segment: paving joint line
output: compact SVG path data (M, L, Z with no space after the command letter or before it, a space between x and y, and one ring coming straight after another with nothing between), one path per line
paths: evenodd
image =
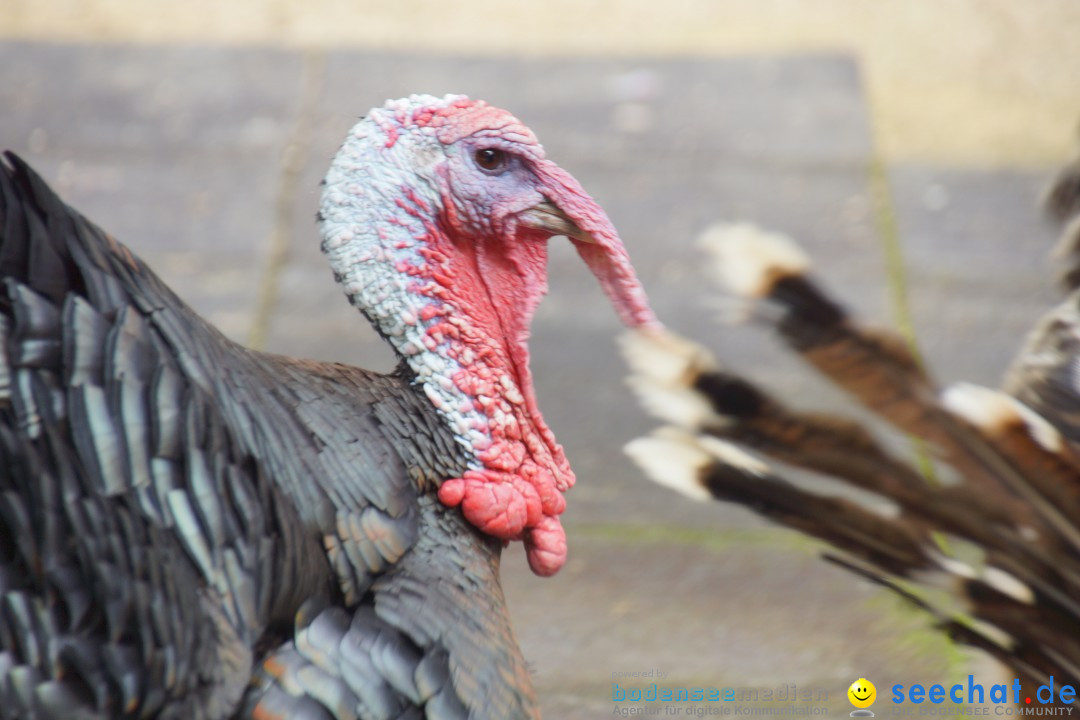
M325 76L326 56L325 51L309 50L302 53L302 94L297 118L282 155L280 177L274 203L274 222L269 241L269 248L263 273L259 285L254 317L248 334L247 345L256 350L264 349L268 339L272 317L278 301L281 275L289 260L292 228L296 209L295 197L301 175L313 141L317 101L321 93Z

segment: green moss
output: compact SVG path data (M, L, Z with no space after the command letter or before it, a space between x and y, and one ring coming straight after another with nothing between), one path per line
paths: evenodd
M658 525L589 524L572 526L568 530L579 537L606 540L612 540L643 545L662 544L691 545L717 553L725 553L751 546L781 549L808 555L818 554L826 546L820 542L797 532L778 527L715 530Z
M723 529L719 530L661 525L641 526L637 525L591 524L570 527L569 531L576 537L615 542L629 546L658 545L680 545L701 548L719 555L742 552L749 548L774 550L803 556L817 556L830 547L824 543L786 528L774 527ZM933 627L934 617L884 588L859 603L881 620L880 624L890 645L888 649L890 656L911 658L909 665L931 670L949 684L963 681L970 669L970 653ZM902 588L931 605L949 612L959 610L950 606L954 601L946 591L929 589L898 580ZM828 564L820 560L823 568Z
M931 669L940 674L942 683L948 685L964 680L970 669L970 654L966 649L952 641L946 634L933 627L934 618L922 609L918 608L891 592L876 593L865 601L866 608L900 631L895 637L894 646L889 649L890 655L902 655L912 658L917 666ZM954 601L945 591L933 591L899 582L906 590L937 607L946 607Z

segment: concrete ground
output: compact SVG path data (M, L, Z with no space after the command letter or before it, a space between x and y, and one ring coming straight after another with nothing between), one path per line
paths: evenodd
M747 220L792 234L809 249L835 293L873 322L910 327L940 379L996 384L1026 328L1055 300L1045 256L1054 236L1035 210L1039 191L1071 149L1079 114L1080 11L1076 2L797 0L509 3L401 1L392 9L337 0L157 3L151 16L137 0L6 0L0 4L0 144L25 155L75 205L142 255L195 307L234 338L274 351L388 368L391 356L341 298L318 252L314 221L317 181L349 125L369 107L410 92L465 92L513 110L603 205L620 229L661 317L675 328L708 341L720 357L803 406L842 407L844 400L787 358L760 328L717 328L693 238L713 220ZM833 716L850 710L843 692L860 675L879 685L950 682L974 672L988 685L996 677L988 664L924 630L924 618L818 560L814 545L731 507L693 504L649 484L621 454L621 445L653 426L627 395L613 341L619 327L595 283L565 244L556 242L551 262L552 288L535 321L533 360L541 405L580 477L565 518L572 558L557 578L531 577L517 548L507 553L505 582L520 639L533 668L547 718L590 718L612 715L612 673L660 670L667 685L821 688Z

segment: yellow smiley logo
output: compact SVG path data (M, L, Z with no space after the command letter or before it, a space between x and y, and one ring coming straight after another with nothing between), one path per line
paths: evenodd
M856 708L866 708L872 705L876 698L876 688L872 683L864 678L860 678L849 686L847 694L850 701Z

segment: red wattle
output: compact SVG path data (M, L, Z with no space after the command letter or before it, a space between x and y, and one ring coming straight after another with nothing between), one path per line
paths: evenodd
M441 502L449 507L455 507L462 503L465 493L465 480L458 478L445 480L440 486L438 492L438 497Z
M465 518L483 532L504 540L513 540L520 539L529 519L528 501L525 496L505 475L493 474L486 471L468 471L464 476L465 490L461 506Z
M533 572L541 576L550 576L555 574L565 563L567 555L567 545L565 533L558 518L547 516L539 524L531 528L526 532L524 541L528 563Z

